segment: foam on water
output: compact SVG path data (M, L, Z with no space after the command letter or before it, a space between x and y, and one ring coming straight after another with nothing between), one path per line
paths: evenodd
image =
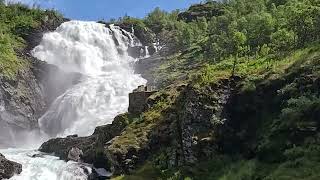
M56 157L48 155L44 155L41 157L31 157L35 154L38 154L39 152L33 150L27 149L7 149L5 150L0 150L1 153L5 155L6 158L11 160L17 162L21 163L23 165L23 169L22 173L11 178L13 180L86 180L88 177L86 171L90 173L92 168L84 166L78 163L69 161L68 163L65 162Z

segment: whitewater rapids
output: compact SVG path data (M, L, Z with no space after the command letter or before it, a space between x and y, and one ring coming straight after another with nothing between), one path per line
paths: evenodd
M61 160L57 157L52 156L48 155L44 155L41 157L31 157L35 154L40 153L34 150L26 149L9 149L0 151L5 155L7 159L20 163L23 167L22 173L11 178L11 180L87 180L88 176L92 169L88 166L82 165L78 163L69 161L67 163Z
M134 73L133 64L136 60L128 55L127 51L130 46L141 45L136 40L133 34L113 25L107 27L103 24L93 22L73 21L69 21L64 23L53 32L46 33L41 42L32 52L33 56L50 64L54 64L64 71L69 72L74 72L82 74L82 78L80 82L69 89L55 100L47 111L39 120L39 125L42 135L39 139L51 137L61 137L74 134L81 136L91 135L97 126L108 124L112 123L114 117L119 114L126 112L129 104L128 94L139 85L147 83L140 75ZM31 158L32 154L36 154L39 152L29 149L8 149L0 151L8 159L22 164L23 170L21 175L11 178L17 180L79 180L86 179L87 175L83 167L76 163L60 161L58 158L48 155L41 157Z

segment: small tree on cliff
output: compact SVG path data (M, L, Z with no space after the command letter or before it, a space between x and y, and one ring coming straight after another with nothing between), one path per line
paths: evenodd
M235 51L234 52L234 57L235 55L233 62L232 75L230 76L234 77L237 63L239 56L243 51L245 49L244 46L247 40L247 39L244 33L238 31L236 32L235 32L233 36L234 44Z

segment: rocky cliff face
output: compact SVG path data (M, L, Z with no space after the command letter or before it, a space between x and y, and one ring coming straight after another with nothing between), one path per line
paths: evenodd
M15 175L16 174L20 174L22 171L22 165L8 160L1 154L0 155L0 180L3 179L8 179Z
M168 168L194 164L205 158L210 157L218 148L215 140L216 130L228 120L229 116L227 110L227 105L229 104L233 89L234 84L234 80L223 80L221 83L206 87L203 91L191 86L181 86L176 89L177 96L170 96L163 94L150 97L149 102L155 106L166 98L173 100L173 104L169 105L168 109L158 112L153 112L151 105L151 109L152 113L160 113L160 117L156 117L152 116L146 111L141 122L130 124L120 136L116 137L105 146L105 151L116 173L130 173L139 165L151 157L162 157L156 160L161 167ZM130 141L130 138L139 140ZM147 118L155 118L150 120Z

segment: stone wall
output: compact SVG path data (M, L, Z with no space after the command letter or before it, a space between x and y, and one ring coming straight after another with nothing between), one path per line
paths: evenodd
M128 112L132 114L139 114L146 110L146 106L147 98L149 97L156 92L152 86L147 86L141 85L143 86L140 86L131 93L129 95L129 105Z

